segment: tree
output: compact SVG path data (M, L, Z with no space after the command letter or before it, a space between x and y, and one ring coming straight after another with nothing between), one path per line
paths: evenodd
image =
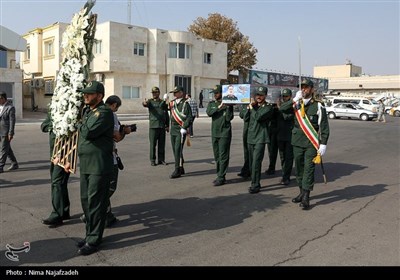
M228 74L233 70L238 70L245 78L248 74L248 69L251 69L257 62L256 54L258 51L249 41L248 36L244 36L239 30L237 26L237 22L235 22L231 19L218 13L213 13L208 15L207 19L199 17L189 26L188 31L203 38L227 43L227 47L228 51L227 56L227 70Z

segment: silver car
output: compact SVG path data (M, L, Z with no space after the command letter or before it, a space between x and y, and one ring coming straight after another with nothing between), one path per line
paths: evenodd
M377 113L370 110L365 109L360 106L356 104L348 103L339 103L335 105L330 107L326 107L326 110L329 118L332 119L343 117L360 119L364 121L371 120L374 118L377 118Z

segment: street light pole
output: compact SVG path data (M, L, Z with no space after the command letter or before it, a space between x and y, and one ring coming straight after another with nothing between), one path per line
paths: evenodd
M298 50L299 54L298 52L299 60L299 90L301 90L301 40L299 35L298 38Z

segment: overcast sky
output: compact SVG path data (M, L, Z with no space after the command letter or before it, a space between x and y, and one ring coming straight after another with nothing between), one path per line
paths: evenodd
M234 20L242 33L247 36L258 50L256 69L280 71L299 74L299 49L301 49L301 62L302 74L312 75L314 65L343 65L349 60L355 65L362 67L363 73L371 75L400 75L400 9L399 0L357 1L346 0L326 1L287 1L283 0L275 1L261 0L257 1L247 0L243 1L193 0L158 1L146 0L138 1L132 0L131 15L131 24L140 26L181 31L187 31L188 26L198 17L207 18L209 13L219 13ZM73 15L82 8L86 0L0 0L0 24L19 34L24 34L37 27L45 27L58 21L69 23ZM128 23L128 0L98 0L92 11L98 14L98 23L109 21Z

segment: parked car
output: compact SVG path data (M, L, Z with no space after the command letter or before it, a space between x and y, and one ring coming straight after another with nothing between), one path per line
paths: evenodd
M326 107L327 114L330 119L341 118L339 117L355 118L360 119L364 121L371 120L374 118L377 118L377 113L370 110L365 109L360 106L356 104L348 103L340 103L330 107Z
M386 110L389 115L393 116L400 117L400 106L397 106L393 107L388 110Z

